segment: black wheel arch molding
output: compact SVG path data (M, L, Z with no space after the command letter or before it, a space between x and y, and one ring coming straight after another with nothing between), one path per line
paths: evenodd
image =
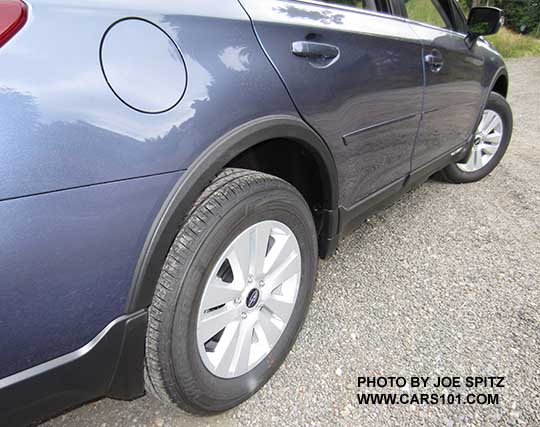
M151 303L154 292L164 259L182 223L200 194L212 180L233 159L248 149L268 140L283 139L301 144L316 160L323 183L323 201L322 218L319 236L320 257L332 255L337 245L339 216L338 205L338 175L334 159L326 144L315 131L299 118L291 115L271 115L255 119L233 129L220 138L203 151L181 177L172 189L151 226L135 269L126 308L126 313L131 313L148 307Z
M506 84L505 93L500 94L505 97L507 96L508 86L509 85L508 72L505 64L499 66L493 74L489 83L489 89L484 97L483 103L486 103L490 92L494 90L501 77L502 77L506 80Z
M489 97L489 95L495 88L501 77L506 80L505 94L500 94L506 98L507 93L509 84L508 73L506 66L503 64L497 68L490 80L486 86L488 88L483 96L481 107L479 111L478 116L475 122L474 121L473 133L480 123L484 109Z

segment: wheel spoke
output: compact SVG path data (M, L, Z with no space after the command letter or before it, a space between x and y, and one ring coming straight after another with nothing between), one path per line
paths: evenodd
M275 243L267 257L266 266L266 272L271 275L275 270L280 268L296 250L294 237L290 234L282 236L276 237Z
M204 311L221 305L234 300L236 298L241 296L241 290L234 288L233 284L229 284L220 279L217 276L214 280L210 282L204 295L204 298L202 302L201 307Z
M498 132L493 132L489 134L483 140L492 144L499 144L502 138L502 134Z
M252 233L252 241L253 247L251 263L252 274L257 277L264 273L265 262L270 235L271 235L272 227L270 223L265 223L258 225Z
M499 125L500 123L500 118L496 115L494 115L493 119L490 121L486 128L485 133L488 134L495 130Z
M229 261L234 276L233 283L237 286L242 286L246 283L249 274L250 260L250 256L251 252L250 247L250 234L244 233L237 238L234 243L227 258Z
M254 326L254 332L257 338L257 343L252 343L252 354L253 350L257 350L257 352L260 356L261 353L266 354L270 351L281 334L278 334L275 341L271 343L269 340L262 327L259 320Z
M215 352L221 355L216 367L217 370L223 372L231 372L231 365L236 351L238 340L239 331L240 329L239 324L237 324L231 337L222 337L222 338L216 347Z
M484 112L482 116L481 120L478 126L477 131L482 131L484 130L486 125L486 121L488 120L488 116L486 112Z
M240 326L238 336L238 340L236 345L236 349L231 370L235 373L243 372L247 370L249 366L249 356L250 358L252 340L254 327L254 321L255 317L251 315L251 317L243 321Z
M494 155L498 148L498 145L494 144L485 144L485 143L481 146L481 150L485 153L489 155Z
M293 307L293 303L285 300L274 295L270 295L265 302L265 306L276 316L284 322L286 322L291 312Z
M300 274L300 269L298 259L298 254L292 253L279 265L273 270L272 274L268 275L267 282L270 286L270 289L273 290L290 278L296 274Z
M207 341L232 322L239 320L239 310L237 307L225 306L225 307L203 315L203 319L200 320L198 327L198 335L204 344Z
M258 323L261 328L262 333L267 341L270 348L276 343L280 336L283 329L278 327L275 323L271 321L271 315L269 311L264 308L259 312L259 319Z
M486 111L486 120L483 127L480 130L487 134L491 132L497 125L499 120L500 120L498 115L494 112L490 110Z
M458 164L461 165L463 169L470 171L474 169L474 148L469 154L468 158L467 158L465 163Z

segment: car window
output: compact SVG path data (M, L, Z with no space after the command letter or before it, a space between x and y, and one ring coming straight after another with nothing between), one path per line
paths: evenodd
M404 3L408 18L412 20L447 29L452 29L452 25L450 20L447 15L436 0L405 0Z
M454 30L461 33L466 34L467 32L466 16L468 15L469 7L465 1L459 1L453 0L449 3L451 4L451 9L454 21Z
M328 3L353 7L356 7L362 9L372 10L376 10L375 0L322 0L323 2Z

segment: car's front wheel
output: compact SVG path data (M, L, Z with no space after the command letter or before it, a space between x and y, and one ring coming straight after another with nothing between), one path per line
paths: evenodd
M166 258L150 310L146 347L147 388L160 399L172 402L191 413L206 414L222 412L242 402L258 390L272 375L283 361L293 344L306 315L311 298L317 269L317 245L315 228L311 211L303 198L295 188L281 179L258 172L238 169L227 169L215 179L199 198L179 232Z
M440 175L447 181L455 183L465 183L478 181L488 175L498 164L504 155L507 149L511 138L513 122L511 109L505 98L497 93L492 92L489 97L483 112L482 118L475 132L473 142L465 157L456 162L451 164L441 171Z

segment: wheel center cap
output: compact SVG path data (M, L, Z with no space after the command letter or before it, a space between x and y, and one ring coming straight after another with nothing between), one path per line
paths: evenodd
M258 302L260 297L260 293L258 289L254 288L252 289L251 289L247 296L246 301L246 307L251 308L255 307Z

